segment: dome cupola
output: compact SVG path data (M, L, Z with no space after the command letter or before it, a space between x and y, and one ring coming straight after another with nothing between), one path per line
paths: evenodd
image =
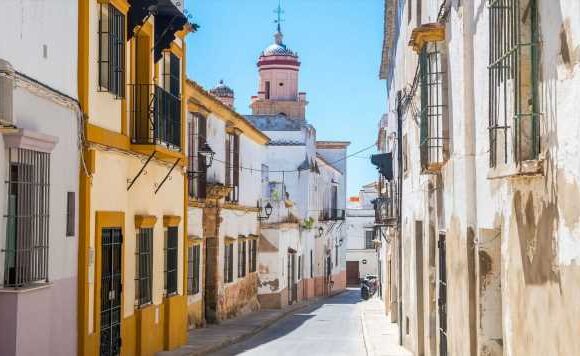
M209 92L230 108L233 108L234 100L235 97L233 89L226 85L223 80L220 80L218 84L213 88Z

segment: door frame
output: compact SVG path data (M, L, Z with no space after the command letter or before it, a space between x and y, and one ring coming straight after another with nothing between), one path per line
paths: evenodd
M124 316L124 296L123 289L125 273L124 272L124 266L125 246L124 242L125 232L125 213L120 211L97 211L95 221L95 261L94 265L95 273L94 303L93 333L96 335L97 353L100 353L100 343L101 303L100 299L102 286L101 287L102 269L102 230L105 228L120 228L122 237L121 242L121 284L120 321L119 319L120 327L121 345L120 349L122 354L123 347L122 340L124 333L124 326L123 322Z

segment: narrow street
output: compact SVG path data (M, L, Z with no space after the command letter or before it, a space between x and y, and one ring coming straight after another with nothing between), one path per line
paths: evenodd
M381 300L375 299L367 301L360 300L359 289L349 289L345 292L308 307L281 320L253 337L212 354L217 356L234 355L369 355L402 356L411 355L396 345L396 327L389 323L393 328L387 331L391 333L392 338L387 335L381 325L387 324ZM379 333L382 337L370 337ZM381 353L373 351L381 349ZM373 345L379 342L383 345Z

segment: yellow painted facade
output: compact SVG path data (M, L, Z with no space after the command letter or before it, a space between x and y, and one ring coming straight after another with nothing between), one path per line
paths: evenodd
M162 87L163 59L155 62L152 50L138 52L136 44L138 35L125 40L123 83L126 94L119 96L99 88L99 22L102 6L112 6L123 15L128 25L129 3L125 0L79 0L79 54L78 73L79 101L85 116L83 164L80 181L78 323L80 355L99 355L101 346L103 284L103 266L108 260L103 258L103 237L106 229L119 229L122 236L120 251L120 290L109 291L108 299L120 301L120 355L153 355L158 351L175 349L187 342L187 298L185 288L186 275L187 217L187 180L183 168L186 164L185 151L185 115L186 103L180 94L180 145L168 145L155 137L154 143L136 143L132 135L132 109L135 99L131 97L130 85L136 83ZM137 268L137 235L140 228L152 228L151 303L138 307L136 286ZM177 293L170 295L166 291L165 241L169 228L177 228ZM185 87L185 42L182 38L189 32L183 29L165 51L176 55L180 62L180 93ZM149 42L138 39L154 48L156 16L147 18L140 31ZM138 78L137 65L151 75L145 84ZM144 58L142 53L147 53L149 58ZM159 135L154 129L152 135Z

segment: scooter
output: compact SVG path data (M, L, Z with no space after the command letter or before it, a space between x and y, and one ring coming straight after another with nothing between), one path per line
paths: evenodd
M375 294L377 287L376 283L376 279L372 276L366 276L361 282L361 297L362 299L367 300Z

